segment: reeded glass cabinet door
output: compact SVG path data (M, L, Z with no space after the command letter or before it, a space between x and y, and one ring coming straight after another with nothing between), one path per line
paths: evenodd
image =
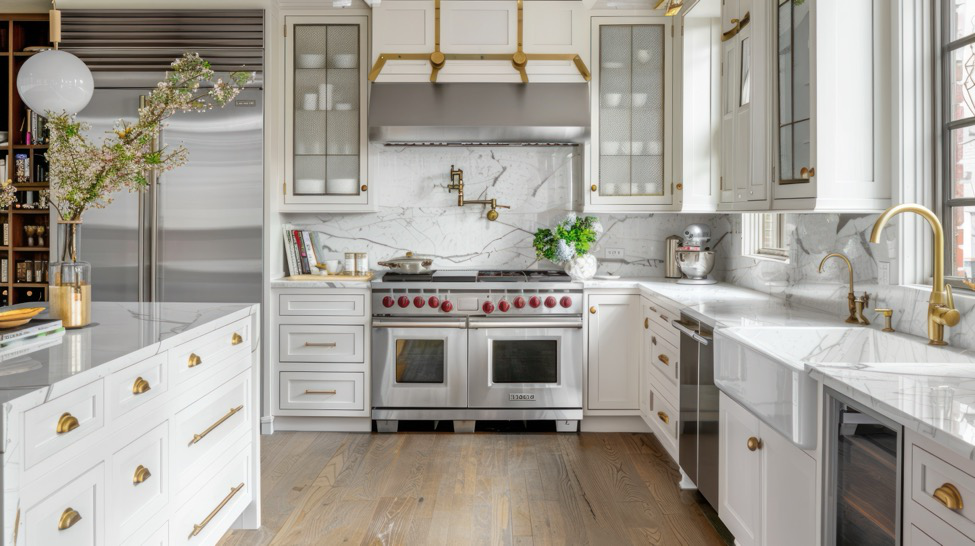
M612 18L612 25L601 18L593 18L593 60L596 75L592 95L592 109L594 117L590 203L595 204L672 204L671 145L671 22L669 18L647 17L626 19ZM630 21L634 24L619 24Z
M365 62L367 29L364 17L289 17L287 45L287 85L286 110L287 167L285 203L354 205L368 203L366 172Z
M812 134L811 119L811 32L810 1L777 0L777 30L776 35L777 57L777 149L778 153L776 175L777 184L783 185L808 183L815 175L812 154L811 138Z

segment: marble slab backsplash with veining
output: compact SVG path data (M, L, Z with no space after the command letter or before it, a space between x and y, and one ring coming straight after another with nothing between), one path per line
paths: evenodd
M869 239L877 215L815 214L786 214L785 236L789 244L790 263L786 264L741 256L741 215L717 215L711 220L718 228L732 233L719 246L718 275L728 282L781 297L800 305L811 307L837 314L838 326L847 315L848 270L842 261L834 258L827 263L822 274L818 273L818 266L823 257L830 252L842 252L849 257L853 265L856 290L858 295L866 291L870 296L869 308L865 314L876 326L884 320L872 309L889 308L894 310L893 325L896 330L927 338L927 312L929 291L908 287L878 284L878 263L887 262L893 275L897 261L895 219L884 232L884 243L871 245ZM962 316L959 326L945 329L945 338L953 346L975 350L975 298L956 294L955 303Z
M378 190L378 212L363 214L289 214L287 222L324 233L326 252L367 251L373 268L377 261L401 255L406 251L434 256L436 268L550 268L556 265L536 258L532 243L535 229L553 225L573 208L571 147L535 148L467 147L389 147L371 144L370 185ZM597 244L596 254L600 261L599 273L633 276L663 276L664 238L682 232L686 224L710 220L709 216L666 214L640 215L599 215L605 231ZM464 171L465 199L497 199L498 204L512 207L499 210L500 216L494 223L485 218L487 207L479 205L457 206L457 193L447 191L451 164ZM624 250L624 259L605 259L605 252L611 248Z

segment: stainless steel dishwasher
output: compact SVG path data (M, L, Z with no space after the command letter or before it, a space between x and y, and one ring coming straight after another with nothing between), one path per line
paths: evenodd
M719 393L714 383L713 328L682 312L680 320L673 321L672 325L681 332L680 351L680 406L679 435L679 464L684 473L697 487L700 492L713 507L718 507Z

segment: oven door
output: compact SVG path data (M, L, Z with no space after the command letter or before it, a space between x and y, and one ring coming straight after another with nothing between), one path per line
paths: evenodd
M466 319L402 319L374 318L372 346L372 406L382 408L467 408L467 338Z
M582 408L582 317L565 317L528 320L472 318L469 323L469 404L473 408Z

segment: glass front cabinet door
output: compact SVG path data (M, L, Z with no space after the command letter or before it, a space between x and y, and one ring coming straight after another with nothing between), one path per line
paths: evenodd
M663 17L596 18L592 18L592 48L593 80L591 96L591 110L593 115L590 181L587 205L604 206L609 210L621 206L647 206L651 209L673 205L672 146L672 19Z
M777 122L776 126L778 159L776 173L776 183L780 186L809 185L816 175L812 157L811 26L810 2L797 2L790 0L776 0L776 54Z
M366 17L351 16L313 17L286 17L286 120L285 125L286 153L283 209L330 211L369 210L370 194L367 179L367 159L366 88L368 22Z

